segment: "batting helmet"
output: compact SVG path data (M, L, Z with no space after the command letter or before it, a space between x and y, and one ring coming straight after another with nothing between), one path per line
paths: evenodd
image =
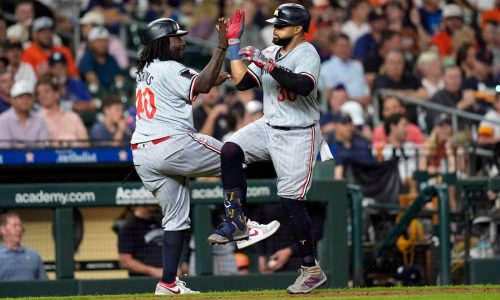
M299 4L291 3L281 4L274 12L274 17L266 20L269 23L279 25L303 25L304 32L308 32L309 27L310 23L311 17L307 9L303 6Z
M187 31L181 30L177 22L169 18L161 18L156 20L149 23L143 34L143 43L148 44L155 40L163 37L178 36L182 36L187 34Z

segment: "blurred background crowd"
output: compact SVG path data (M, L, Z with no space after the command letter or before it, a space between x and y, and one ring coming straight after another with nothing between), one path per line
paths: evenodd
M321 129L335 157L335 176L360 183L380 185L380 173L370 173L369 166L380 163L378 170L390 169L392 160L397 157L396 172L402 184L401 193L415 194L418 189L414 176L416 170L431 176L450 173L463 177L481 174L497 175L498 171L492 162L494 146L500 139L500 0L323 0L291 1L263 0L87 0L3 0L0 12L0 148L11 148L118 146L128 145L135 122L135 63L141 44L141 32L147 23L160 17L172 18L188 31L185 64L199 70L207 63L217 40L215 26L218 16L230 17L236 8L242 8L246 15L242 46L250 45L263 49L271 45L273 26L265 22L283 2L296 2L308 6L312 19L306 39L315 46L322 60L318 91L321 102ZM200 132L224 141L235 131L263 115L262 90L237 91L230 81L200 96L193 105L195 128ZM454 212L459 209L454 193L450 190L451 207ZM361 172L371 178L351 178ZM259 268L265 273L267 267L264 262Z

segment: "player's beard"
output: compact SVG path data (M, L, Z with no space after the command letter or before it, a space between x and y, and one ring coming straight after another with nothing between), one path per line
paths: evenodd
M277 45L286 48L293 38L293 36L289 36L291 37L278 38L280 37L273 37L273 38L272 42Z

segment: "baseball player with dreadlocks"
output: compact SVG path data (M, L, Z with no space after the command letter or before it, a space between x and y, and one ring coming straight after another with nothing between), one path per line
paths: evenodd
M326 282L327 278L316 260L311 228L311 222L303 201L310 186L313 168L322 139L319 126L319 102L317 92L317 80L320 69L320 58L314 47L304 39L304 33L309 30L310 16L306 8L298 4L284 4L279 6L274 15L268 22L274 24L273 41L275 45L261 51L251 46L240 49L239 42L243 32L244 16L243 11L236 11L234 19L228 20L229 57L231 61L231 74L233 82L240 91L263 85L264 95L264 116L236 132L221 148L221 174L224 192L224 204L226 208L226 218L208 239L209 244L224 244L235 240L238 246L247 242L239 240L247 231L245 208L246 181L244 173L244 164L256 161L271 160L277 173L277 188L281 205L289 218L302 263L299 276L295 282L286 289L290 293L308 293Z
M228 73L220 72L228 45L226 36L227 23L222 17L218 22L218 40L219 44L207 66L199 74L180 63L184 56L185 43L182 37L188 33L180 29L178 24L172 19L162 18L148 24L143 37L145 46L139 56L136 84L136 128L131 141L135 168L145 187L154 194L158 200L163 212L162 226L164 231L163 236L163 271L161 281L157 284L155 294L163 295L199 293L188 288L176 276L182 249L185 231L190 227L189 210L189 177L220 176L220 150L223 144L212 137L196 133L193 122L192 103L199 93L208 93L213 86L221 84L230 77ZM261 235L265 233L269 235L270 230L279 226L278 221L274 221L264 226L253 221L247 229L253 229L252 234L245 233L249 238L248 244L252 244L262 239Z

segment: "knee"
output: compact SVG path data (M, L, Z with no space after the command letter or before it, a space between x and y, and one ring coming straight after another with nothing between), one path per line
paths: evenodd
M223 146L221 150L221 162L223 163L227 162L242 163L244 162L244 153L241 147L238 145L234 143L230 142L226 142Z
M303 201L285 198L280 197L280 202L281 206L287 215L288 217L293 218L293 217L306 212L305 206Z

